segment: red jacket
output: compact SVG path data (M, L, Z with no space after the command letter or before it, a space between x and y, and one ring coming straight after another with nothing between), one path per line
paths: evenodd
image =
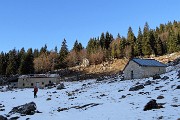
M38 88L36 87L34 87L34 92L38 93L36 92L38 92Z

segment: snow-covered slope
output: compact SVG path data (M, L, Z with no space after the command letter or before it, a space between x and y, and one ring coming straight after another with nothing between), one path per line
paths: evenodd
M94 120L153 120L161 119L165 120L168 119L177 120L180 116L180 89L176 89L177 86L180 85L180 80L177 75L179 69L173 70L171 67L171 71L165 74L161 75L161 78L168 76L169 78L165 80L161 79L153 80L152 78L141 79L121 81L120 79L112 79L114 78L103 80L104 81L89 80L77 82L64 82L65 88L67 89L57 90L56 88L48 89L39 89L38 96L37 98L33 98L33 89L30 88L26 89L17 89L13 91L0 92L0 104L4 110L0 111L0 115L6 116L10 112L12 108L32 101L36 103L38 112L39 111L43 113L36 113L33 115L20 116L19 114L14 114L8 117L9 118L19 116L19 120L24 120L29 118L31 120L37 120L41 119L46 120ZM164 108L145 111L143 111L144 107L151 99L156 99L158 103L162 103ZM131 87L137 84L142 84L144 85L147 81L151 81L153 83L150 85L146 85L145 88L141 89L137 91L128 91ZM161 99L157 99L158 96L162 96L165 97Z

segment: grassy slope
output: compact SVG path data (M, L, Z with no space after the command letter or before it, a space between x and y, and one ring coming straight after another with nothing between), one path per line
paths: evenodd
M89 74L114 74L119 72L123 70L128 61L128 59L116 59L110 62L105 62L102 64L96 65L92 65L88 67L84 68L78 67L76 67L70 68L77 71L81 71L82 73ZM155 59L161 62L166 63L169 61L173 61L175 59L180 57L180 52L176 53L168 54L167 55L156 57L151 56L150 58Z

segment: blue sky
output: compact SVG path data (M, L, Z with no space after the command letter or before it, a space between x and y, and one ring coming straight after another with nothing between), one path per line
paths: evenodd
M65 37L69 50L72 49L74 43L76 39L83 44L85 48L88 42L91 37L96 37L100 36L102 32L109 31L115 38L119 32L121 36L127 36L127 31L129 26L131 26L136 36L140 26L142 29L146 21L153 30L157 26L162 23L166 23L169 21L179 21L180 17L179 15L180 7L180 0L0 0L0 51L8 52L14 48L20 50L23 46L27 50L28 48L39 49L47 43L48 50L52 50L57 46L59 51L62 42Z

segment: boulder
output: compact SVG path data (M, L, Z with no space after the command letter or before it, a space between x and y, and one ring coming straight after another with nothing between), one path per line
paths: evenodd
M131 91L137 91L144 88L144 86L142 85L137 85L132 87L128 90Z
M137 82L136 85L139 85L141 83Z
M1 115L0 116L0 120L9 120L7 118Z
M161 95L156 98L158 99L164 99L164 96Z
M166 80L170 78L168 76L164 76L162 79L162 80Z
M122 95L121 99L123 98L127 98L126 97L125 95Z
M19 106L15 107L9 112L10 114L19 113L22 115L33 115L35 112L36 108L37 108L35 103L33 102L32 102Z
M163 119L163 116L159 116L161 117L158 117L158 120Z
M17 117L13 117L8 120L17 120L21 117L15 116Z
M52 99L50 98L45 99L48 101Z
M180 85L179 84L176 88L176 89L180 89Z
M125 90L123 90L118 90L118 92L121 92Z
M180 77L180 70L179 70L177 75L179 80Z
M173 63L174 66L180 63L180 58L178 58L174 60Z
M63 83L61 83L57 86L57 90L65 89L65 87Z
M157 74L153 76L153 80L160 79L161 78L160 75Z
M144 111L155 109L163 108L163 106L162 105L158 105L158 102L157 104L155 99L153 99L149 101L144 107Z
M95 80L98 82L98 81L102 81L106 79L103 77L99 77Z
M147 85L151 85L152 83L153 82L149 80L147 81L146 81L144 85L147 86Z

